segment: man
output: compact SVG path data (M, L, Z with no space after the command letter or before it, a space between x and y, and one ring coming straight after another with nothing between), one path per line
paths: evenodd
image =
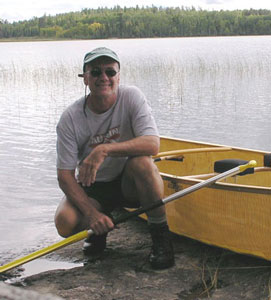
M114 227L110 214L115 207L135 207L144 206L163 198L163 183L157 168L150 157L158 153L160 143L157 128L150 109L142 92L135 87L119 85L120 79L120 62L116 53L109 49L102 47L93 50L85 55L83 65L83 78L85 86L89 88L90 92L67 108L62 115L57 126L57 169L59 185L65 195L56 211L55 224L59 234L63 237L67 237L82 230L91 228L94 234L85 241L83 252L88 255L102 253L106 246L106 236ZM152 250L149 258L152 268L161 269L174 265L174 256L165 214L165 207L159 207L147 213L149 227L153 243Z

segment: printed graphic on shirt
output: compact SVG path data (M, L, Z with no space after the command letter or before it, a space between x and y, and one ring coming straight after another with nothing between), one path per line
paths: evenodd
M100 134L95 136L91 138L90 139L90 143L89 147L93 148L99 145L99 144L106 143L113 143L117 142L117 140L120 136L120 132L119 127L114 127L116 128L109 129L107 133L103 134Z

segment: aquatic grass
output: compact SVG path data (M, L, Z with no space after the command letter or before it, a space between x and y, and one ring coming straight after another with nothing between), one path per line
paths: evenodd
M170 83L170 86L178 86L179 83L183 84L185 80L191 80L198 83L198 85L203 81L208 80L217 81L229 78L242 79L245 77L251 78L252 76L269 74L271 70L270 64L265 64L260 60L255 59L252 61L246 57L234 57L226 56L222 59L218 57L211 59L200 56L195 56L187 60L181 57L169 58L160 58L153 56L144 61L139 60L132 63L128 62L124 68L125 82L140 82L145 81L149 84L154 85L161 81L162 82Z
M185 138L204 139L205 141L225 143L224 138L229 139L229 144L233 140L239 140L238 133L250 131L253 136L261 136L260 130L267 127L259 127L259 115L265 116L263 122L269 119L267 112L271 102L271 88L269 83L271 74L271 62L267 60L263 62L260 58L226 54L222 57L217 54L212 57L193 52L190 56L186 55L168 56L160 56L156 54L147 56L135 56L132 60L128 58L122 62L121 71L121 83L138 86L145 94L152 108L155 117L158 121L161 134L168 134ZM0 67L0 87L3 96L11 98L12 103L16 102L21 111L25 103L36 103L37 109L43 108L41 101L49 102L52 108L58 113L62 111L69 104L84 94L84 87L82 78L78 78L76 74L81 73L81 60L70 62L49 60L41 63L27 65L11 63L7 65L3 63ZM257 115L248 121L239 118L240 114L248 110L255 111L257 108Z
M124 62L121 71L121 79L123 83L134 84L145 89L149 87L152 89L166 89L170 96L164 99L178 99L178 106L185 97L186 86L192 83L195 88L198 92L207 81L213 90L219 89L219 82L233 78L241 80L245 77L251 78L256 75L262 75L271 74L271 63L265 63L257 60L252 62L247 58L234 58L224 57L222 60L216 57L212 60L206 58L199 55L193 57L188 60L184 57L166 58L168 57L159 58L155 56L148 57L144 62L139 59L132 62ZM20 82L27 83L33 82L37 87L47 85L53 86L56 85L62 85L66 83L73 83L83 82L77 79L77 74L81 72L81 62L72 62L68 65L64 62L55 61L45 63L41 65L16 65L13 61L7 66L0 65L0 81L2 86L9 84L12 79L15 85Z
M164 135L176 135L183 138L204 140L208 142L216 142L224 144L226 139L233 141L240 141L240 132L247 136L248 131L256 136L263 127L259 127L259 115L265 115L271 101L271 88L269 84L271 71L271 62L262 63L258 57L251 58L243 56L232 56L226 53L223 57L217 56L206 58L193 52L189 58L180 56L169 56L159 57L154 55L144 59L140 58L125 62L121 70L121 82L136 85L142 89L151 105L155 117L158 121L160 133ZM247 111L254 111L257 107L257 115L251 115L246 119L240 119L240 115ZM260 122L268 122L267 116ZM242 143L235 146L250 146Z
M7 66L0 65L0 80L1 84L6 85L10 85L11 80L15 83L13 84L27 83L28 85L33 84L41 88L48 85L52 86L55 85L61 85L66 82L68 83L73 82L83 82L78 77L78 73L80 73L80 66L76 65L68 65L62 62L52 62L47 64L41 65L17 65L13 62Z
M0 65L0 86L1 96L5 101L6 104L2 103L1 115L7 122L9 118L7 116L12 115L13 119L20 128L25 128L27 122L32 124L37 123L37 129L40 128L40 122L47 122L46 130L55 132L55 127L60 116L63 111L68 105L76 100L84 94L84 86L81 78L77 76L80 70L80 66L76 65L69 65L59 62L53 62L49 64L25 66L13 63L8 66ZM33 131L36 126L33 124Z

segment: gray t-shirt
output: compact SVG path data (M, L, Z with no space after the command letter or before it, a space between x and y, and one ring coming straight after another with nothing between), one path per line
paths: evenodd
M63 113L57 125L57 168L62 169L74 170L78 165L92 150L96 146L103 143L113 143L126 141L136 137L150 135L159 136L157 128L149 106L143 93L137 88L133 86L126 86L120 85L118 91L117 101L109 110L101 114L96 114L86 107L86 116L83 111L84 101L84 97L78 100L68 107ZM96 181L110 181L116 178L122 171L126 161L127 157L107 157L97 172Z

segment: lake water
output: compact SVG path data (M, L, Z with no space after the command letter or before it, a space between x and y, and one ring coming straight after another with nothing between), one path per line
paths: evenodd
M70 41L14 43L0 43L0 161L1 165L0 180L1 195L0 200L0 265L60 240L55 230L53 221L54 213L62 194L57 185L55 163L56 157L55 146L56 138L55 127L64 108L84 94L83 80L76 76L80 73L84 54L96 47L103 46L112 48L119 54L121 61L121 83L137 85L146 95L151 105L161 134L175 137L264 150L271 150L271 83L271 36L252 37L181 38L153 39Z

